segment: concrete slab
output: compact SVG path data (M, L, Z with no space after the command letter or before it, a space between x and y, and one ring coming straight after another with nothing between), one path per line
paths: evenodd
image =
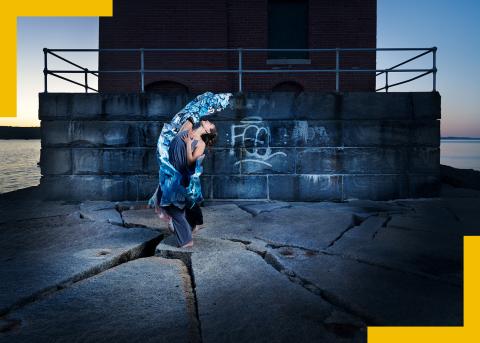
M0 224L11 221L17 221L48 217L55 216L66 215L79 210L79 205L61 201L49 201L34 199L10 199L3 196L0 200Z
M191 311L193 298L187 269L181 261L166 259L159 257L146 257L124 263L99 274L73 284L69 287L54 293L50 296L11 313L1 322L16 322L17 325L0 334L0 342L115 342L198 342L198 332L195 324L195 313Z
M462 287L427 279L416 275L390 270L344 258L290 247L283 247L268 250L279 265L319 290L328 299L342 304L353 312L367 319L367 325L403 325L407 326L428 325L440 326L447 325L463 326L463 298Z
M389 225L394 219L387 223L386 219L380 217L376 218L372 217L347 232L333 245L325 251L332 253L347 256L367 262L414 273L421 275L427 275L460 285L463 278L462 274L463 244L462 236L449 233L424 231L411 228L407 225L413 224L410 218L400 229L396 226ZM394 220L397 224L402 222L399 220Z
M284 208L271 212L265 212L258 215L253 219L254 226L252 233L254 237L260 239L278 244L294 245L314 249L318 249L325 248L340 236L349 227L355 224L356 219L353 214L337 211L333 214L331 210L327 209L314 209L307 207L300 206L298 207Z
M64 286L69 283L97 273L118 263L142 255L149 246L157 242L162 236L158 233L151 230L138 228L130 229L105 223L76 218L70 218L69 223L57 223L53 227L50 218L22 223L21 227L15 222L2 225L0 229L0 289L0 314L6 313L13 308L35 300L43 294Z
M118 202L108 201L83 201L85 202L80 203L80 210L83 211L94 211L110 209L115 209Z
M250 213L255 216L263 212L270 212L276 210L276 209L292 207L289 203L285 202L277 201L273 201L271 202L260 202L244 204L239 204L238 206L242 209Z
M405 207L398 204L393 201L381 201L365 200L358 199L342 202L299 202L289 203L294 207L300 206L318 209L330 209L336 211L342 211L354 213L360 216L374 214L379 212L400 213L405 212Z
M156 213L154 209L133 209L131 210L126 210L122 211L122 216L125 226L130 227L144 227L164 231L168 231L167 223L160 219Z
M123 221L121 216L119 212L114 208L112 209L102 209L90 211L86 211L80 210L80 215L81 213L82 218L86 218L94 221L110 223L116 225L123 225Z
M219 238L234 237L242 239L247 239L251 237L254 229L254 225L252 221L253 216L235 204L229 203L222 203L224 204L213 205L202 207L203 220L204 225L195 236L207 238Z
M156 255L176 257L182 256L190 262L194 277L199 316L201 322L203 342L305 342L310 341L333 342L366 342L365 328L358 327L359 319L338 315L339 309L325 301L321 297L290 281L287 275L280 273L271 266L257 253L247 250L242 243L219 239L197 238L192 248L176 248L171 236L158 245Z
M452 234L457 235L462 233L462 224L451 209L448 208L448 202L442 199L433 199L429 201L416 201L402 202L414 210L402 215L394 215L388 223L389 227L394 227L398 229L424 231L443 234Z

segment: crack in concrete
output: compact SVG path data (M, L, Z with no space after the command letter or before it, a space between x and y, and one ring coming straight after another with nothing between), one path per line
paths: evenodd
M297 284L312 293L320 297L335 308L338 308L352 316L359 318L363 322L376 323L371 317L359 310L354 308L331 293L321 288L309 280L298 275L292 270L285 267L273 254L266 250L262 252L257 249L249 247L253 243L249 241L236 239L223 238L221 239L242 243L245 249L253 252L260 256L268 264L280 273L285 275L290 281ZM306 249L305 250L313 251L314 250ZM243 242L250 242L247 244Z
M257 214L254 210L251 211L248 209L241 206L256 205L254 204L250 204L244 205L237 203L235 204L242 210L248 213L253 217L255 217L263 213L272 212L276 210L288 208L290 208L293 206L290 204L288 204L284 206L281 206L269 209L264 209L260 210ZM268 202L267 202L263 202L258 205L272 204Z
M372 239L373 241L380 230L381 229L387 227L388 222L392 220L393 216L389 214L388 214L386 219L378 228L372 235ZM379 214L376 215L379 216Z
M416 271L394 267L384 264L377 262L370 261L356 257L352 255L346 254L342 254L334 253L326 251L319 251L322 253L328 255L342 258L365 264L376 267L384 269L391 271L404 273L421 277L431 280L441 282L457 287L462 287L462 281L458 282L450 280L445 279L434 275Z
M118 204L116 205L115 206L116 211L119 213L120 218L122 222L122 226L125 227L127 227L125 223L125 221L122 214L123 210Z
M460 217L449 207L447 206L443 206L447 211L448 212L453 216L456 221L460 222L462 221Z
M191 318L191 325L190 330L191 342L197 343L202 343L203 339L200 316L198 306L198 300L196 292L196 286L194 274L192 266L191 257L192 252L157 249L155 255L158 256L169 259L176 259L181 261L185 267L188 280L188 286L191 291L191 295L187 292L188 287L183 287L187 293L186 297L188 310Z
M347 232L356 227L362 224L365 220L371 216L373 215L370 215L365 217L361 217L355 214L352 214L352 223L343 231L332 241L330 243L328 246L329 247L333 246L336 242L342 238Z
M313 249L291 244L285 244L276 242L255 236L255 239L265 242L265 247L270 247L274 249L281 248L294 248L306 251L307 254L322 254L341 258L361 263L391 271L404 273L417 276L451 285L457 287L463 287L463 283L460 281L458 282L440 277L430 274L397 267L393 267L388 265L359 258L353 255L348 254L334 253L325 249ZM251 242L244 245L254 243L247 240L245 240L226 238L221 238L228 240L241 242Z
M416 209L414 207L410 206L409 205L402 202L394 202L396 201L392 202L396 205L407 208L410 212L417 213Z
M154 255L156 247L160 242L164 235L160 235L156 237L120 254L113 259L92 267L86 270L76 274L52 286L47 287L28 296L20 299L10 306L0 309L0 319L3 319L13 311L23 307L29 304L43 299L55 293L56 292L71 286L75 283L86 279L101 273L107 270L115 267L121 264L140 258Z
M236 203L235 204L236 206L243 211L249 214L252 218L255 217L255 214L250 212L244 208L242 208L240 204Z

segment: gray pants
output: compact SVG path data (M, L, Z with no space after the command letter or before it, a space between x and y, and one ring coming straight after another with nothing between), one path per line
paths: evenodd
M163 208L168 215L171 216L175 234L177 239L177 246L179 247L186 244L192 240L192 228L186 217L186 209L181 209L172 204L168 206L164 206Z

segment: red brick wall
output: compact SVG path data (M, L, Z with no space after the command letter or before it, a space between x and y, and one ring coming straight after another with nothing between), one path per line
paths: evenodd
M114 17L100 17L99 48L267 48L267 0L205 0L113 0ZM361 47L376 48L376 0L309 0L309 48ZM237 52L145 52L145 69L200 69L204 68L237 69ZM270 91L278 82L289 81L297 82L307 91L335 90L335 73L329 73L263 73L243 74L243 91ZM188 73L149 74L145 75L145 85L155 81L175 81L187 86L190 91L195 93L209 90L215 92L238 92L238 79L236 74L218 73ZM99 91L104 92L140 92L140 78L138 73L126 73L122 74L102 73L99 79ZM99 70L140 69L140 52L102 52L99 56ZM343 73L340 77L340 91L375 91L375 73ZM341 52L341 68L359 67L372 69L376 67L376 52L361 52L351 53ZM292 69L335 68L335 52L310 52L311 64L294 65ZM266 52L245 52L243 58L244 69L271 69L272 65L266 65Z

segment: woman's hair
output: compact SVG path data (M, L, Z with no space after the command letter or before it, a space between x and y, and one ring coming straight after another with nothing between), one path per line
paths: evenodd
M207 147L211 147L212 146L216 143L217 139L217 132L216 127L212 127L210 131L210 133L205 133L201 135L202 140L204 141ZM201 121L202 121L201 119L198 123L193 126L193 129L195 129L201 126Z
M212 146L216 143L217 139L217 131L215 127L212 127L210 133L206 133L202 135L201 134L202 139L205 143L207 147L211 147Z

